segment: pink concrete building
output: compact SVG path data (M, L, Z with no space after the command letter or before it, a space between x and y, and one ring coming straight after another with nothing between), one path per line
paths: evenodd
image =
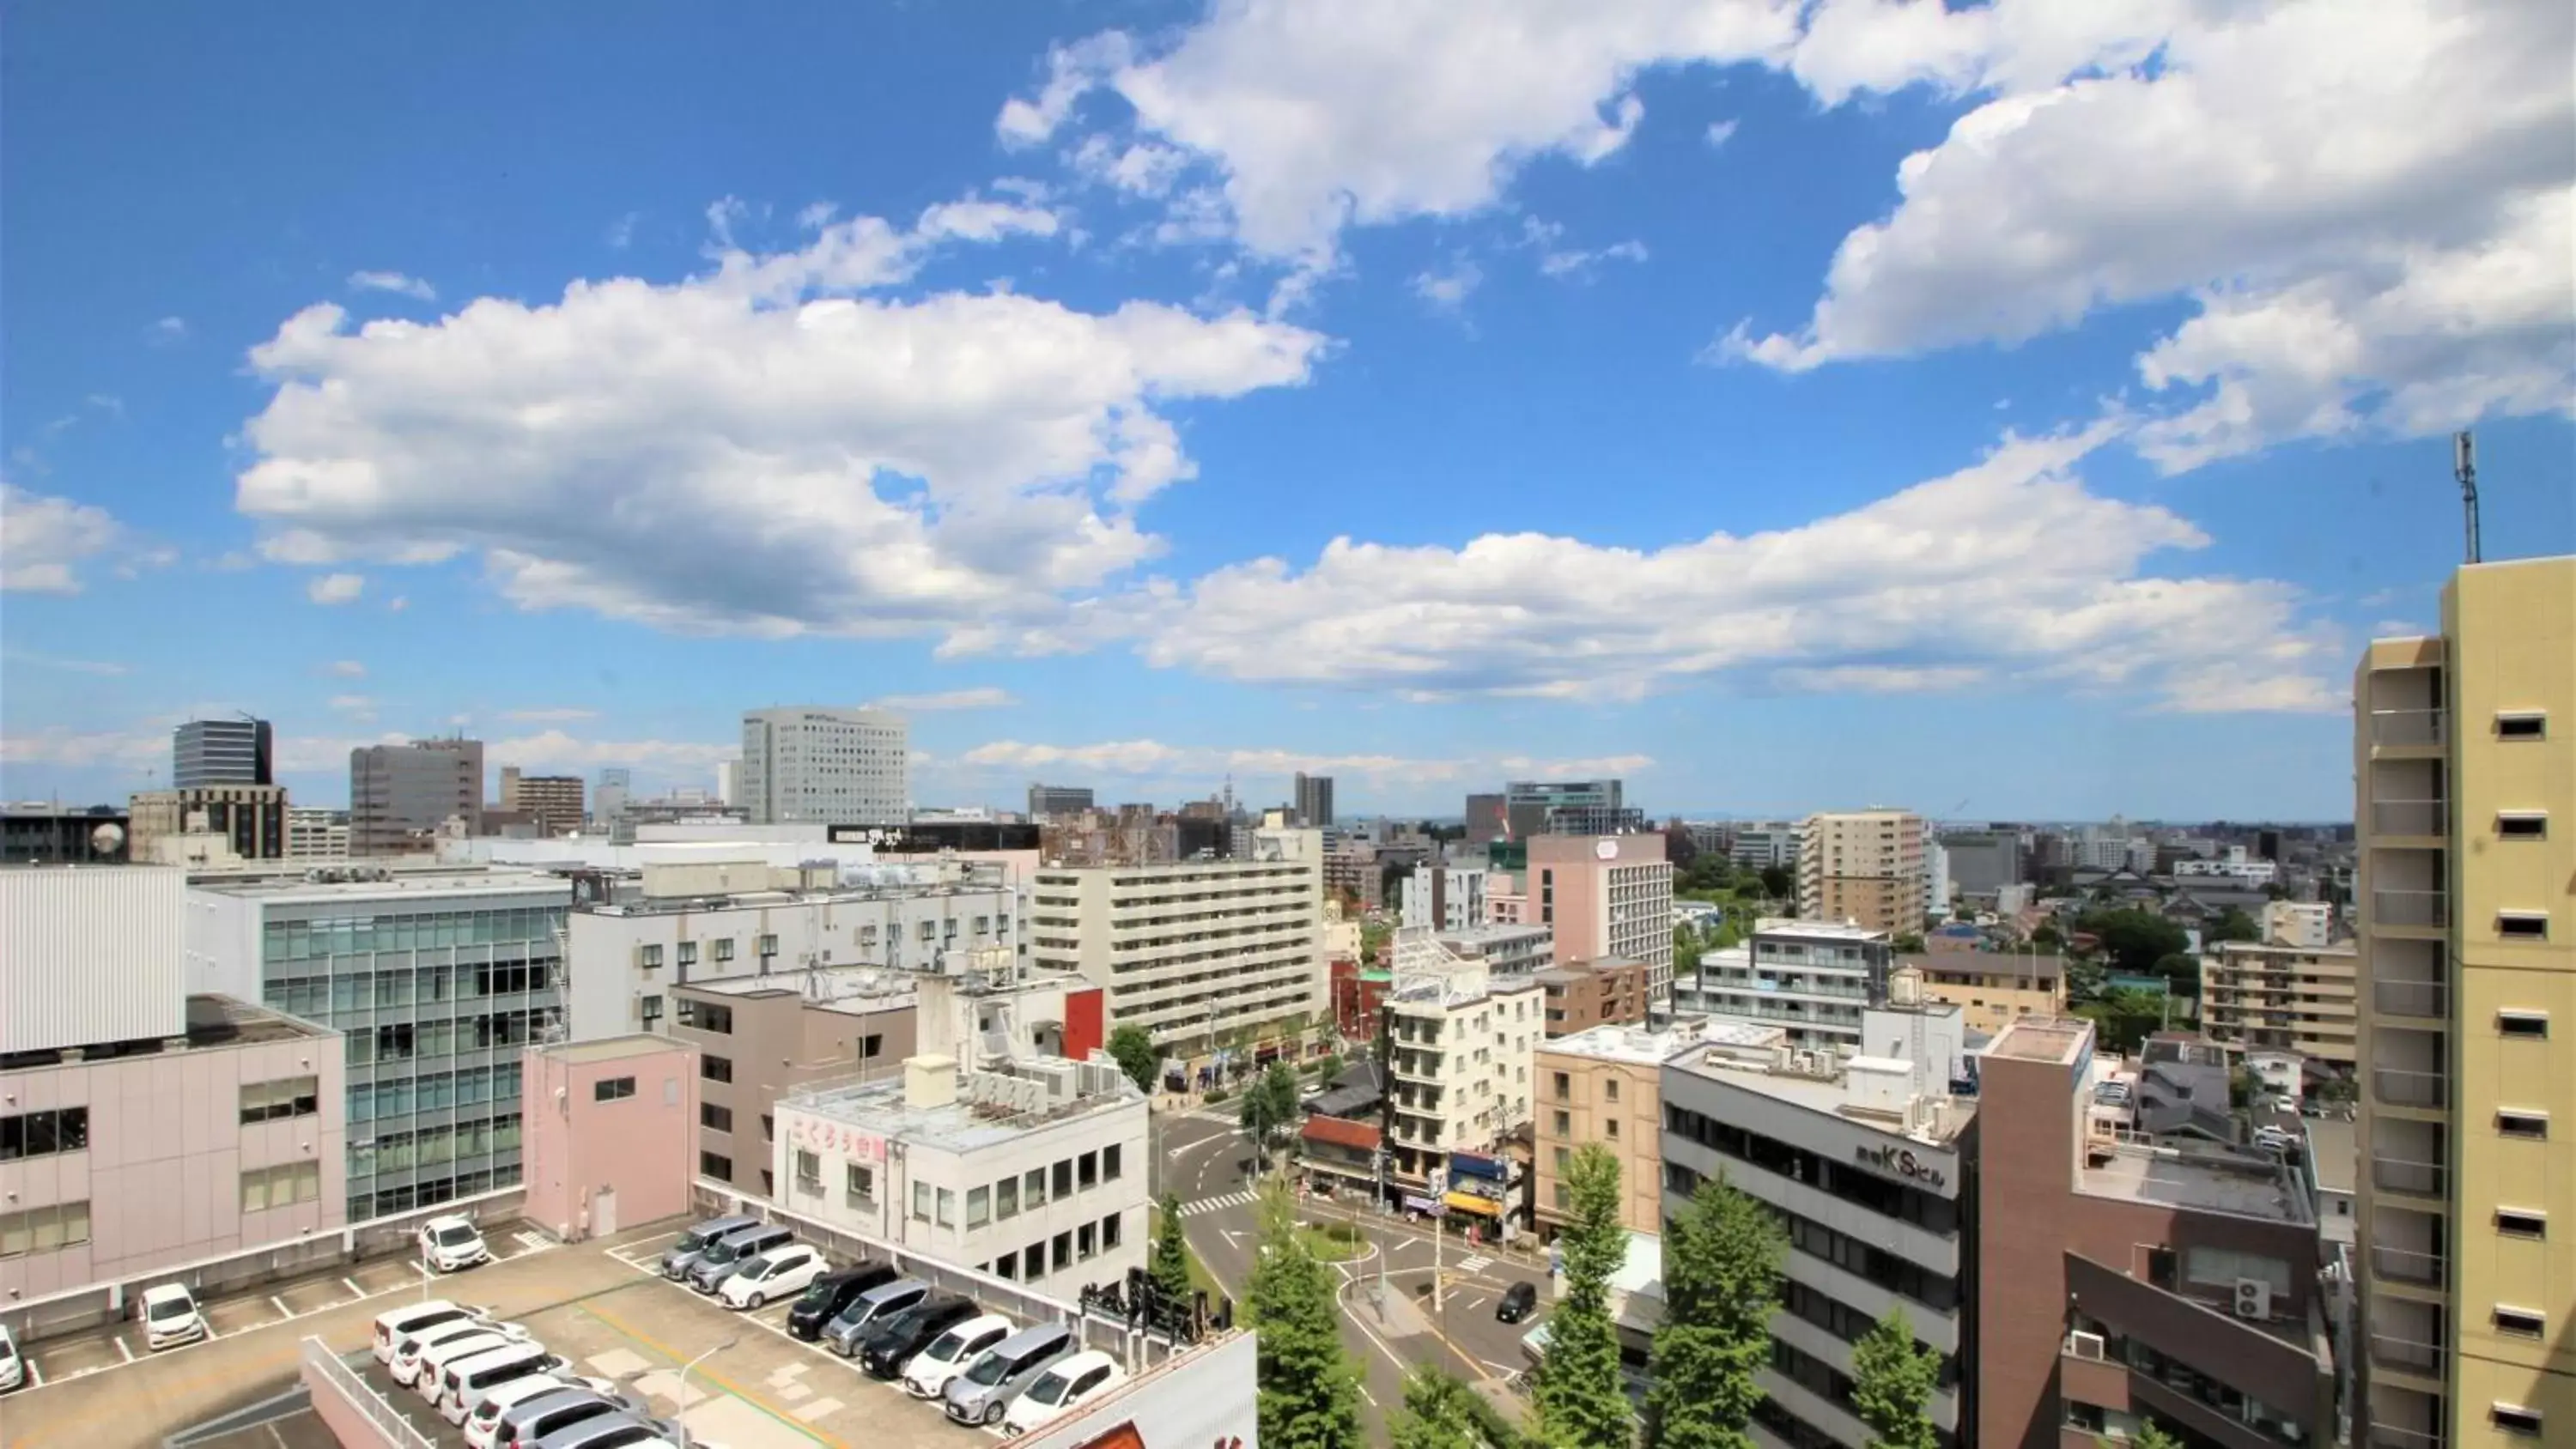
M569 1241L606 1236L627 1227L687 1213L698 1157L699 1055L694 1047L661 1035L641 1033L527 1050L523 1059L522 1146L527 1217Z
M1659 1012L1669 1007L1672 960L1672 875L1661 833L1587 836L1538 835L1527 841L1527 869L1515 884L1520 923L1546 925L1553 930L1557 962L1589 961L1617 957L1645 964L1651 1009ZM1489 886L1489 903L1498 894Z
M71 1045L13 1054L0 1074L0 1306L210 1258L337 1231L345 1224L345 1090L340 1039L326 1027L220 996L187 997L184 1036Z

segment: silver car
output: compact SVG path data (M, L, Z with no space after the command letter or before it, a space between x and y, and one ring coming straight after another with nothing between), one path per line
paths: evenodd
M682 1281L688 1269L707 1248L733 1233L759 1225L759 1219L747 1216L736 1215L718 1217L700 1222L684 1233L660 1258L660 1270L665 1277L673 1281Z
M1059 1323L1028 1328L988 1350L948 1383L944 1393L944 1412L955 1422L971 1425L999 1424L1012 1401L1053 1364L1077 1351L1079 1346L1072 1331Z
M931 1293L931 1284L918 1278L904 1278L872 1288L840 1311L825 1327L822 1337L827 1346L844 1358L857 1354L859 1340L868 1330L923 1301Z
M742 1229L707 1246L689 1266L684 1281L696 1292L713 1295L726 1279L751 1260L773 1248L784 1246L794 1241L793 1230L782 1224L765 1224Z

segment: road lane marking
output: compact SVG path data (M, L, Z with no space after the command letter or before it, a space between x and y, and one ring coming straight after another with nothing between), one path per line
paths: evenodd
M129 1364L135 1361L135 1355L120 1336L114 1336L109 1341L115 1345L123 1356L124 1361Z
M277 1310L281 1316L281 1320L290 1319L296 1316L293 1310L290 1310L280 1297L276 1295L270 1295L268 1300Z
M369 1296L368 1291L360 1286L353 1278L344 1275L340 1280L351 1292L355 1300L362 1301Z

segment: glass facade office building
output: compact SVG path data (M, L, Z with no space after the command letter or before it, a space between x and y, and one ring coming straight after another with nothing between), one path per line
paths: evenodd
M563 1024L562 933L570 893L566 882L543 876L449 871L438 876L346 883L287 882L199 887L218 973L247 974L233 957L256 955L256 1000L338 1029L344 1043L348 1118L348 1214L354 1223L515 1184L520 1180L521 1050Z

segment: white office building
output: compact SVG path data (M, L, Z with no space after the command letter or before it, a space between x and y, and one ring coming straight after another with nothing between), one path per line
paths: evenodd
M1678 1215L1703 1180L1716 1177L1776 1209L1789 1233L1783 1300L1772 1321L1773 1355L1756 1374L1765 1399L1753 1422L1754 1442L1766 1445L1833 1443L1860 1449L1873 1441L1866 1426L1846 1408L1854 1344L1893 1307L1903 1306L1915 1337L1944 1356L1941 1374L1925 1408L1938 1427L1961 1436L1959 1358L1965 1338L1961 1135L1976 1110L1905 1059L1874 1056L1834 1059L1719 1037L1674 1056L1661 1067L1665 1216Z
M845 966L882 968L890 974L967 969L971 954L995 948L1017 957L1019 898L997 867L950 862L862 867L775 867L762 852L712 846L654 848L642 870L642 893L634 898L582 901L568 917L569 1021L573 1040L666 1029L668 989L675 984Z
M740 800L753 824L816 820L836 824L903 824L909 817L908 724L902 716L883 710L807 706L746 711L742 721L742 753L736 769Z
M813 1090L778 1099L772 1163L781 1206L880 1241L1072 1298L1083 1285L1114 1282L1147 1262L1148 1101L1115 1064L1047 1058L1009 1062L988 1070L961 1070L953 1059L932 1054L907 1061L902 1079Z
M1923 865L1926 883L1926 890L1923 914L1928 921L1947 920L1951 910L1951 885L1948 852L1939 842L1934 827L1927 821L1923 831Z
M286 832L284 859L297 862L344 862L349 858L351 833L347 814L320 808L297 807L290 805L285 814Z
M1801 828L1797 821L1747 822L1736 827L1729 853L1730 862L1738 866L1757 870L1777 867L1795 869L1800 860Z
M1140 1025L1173 1055L1187 1057L1250 1037L1273 1033L1328 1009L1329 978L1323 931L1322 832L1267 828L1252 833L1249 858L1133 865L1042 866L1035 875L1024 931L1032 967L1078 972L1106 990L1106 1026Z
M1544 1038L1545 991L1534 978L1496 978L1481 961L1456 957L1427 932L1400 929L1393 944L1394 962L1386 1003L1392 1017L1391 1088L1395 1101L1393 1136L1388 1143L1390 1176L1409 1185L1425 1185L1455 1151L1487 1155L1515 1128L1532 1120L1532 1079L1537 1049Z
M1403 885L1400 924L1405 927L1445 932L1462 930L1484 924L1488 920L1487 891L1488 870L1478 867L1461 867L1428 862L1415 865Z
M2309 949L2323 949L2332 942L2333 906L2322 902L2284 901L2267 902L2262 918L2264 938L2268 944Z

